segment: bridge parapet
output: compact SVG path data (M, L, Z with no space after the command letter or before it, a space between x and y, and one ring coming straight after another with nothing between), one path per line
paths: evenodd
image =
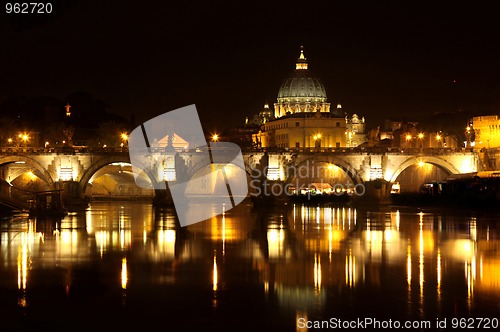
M358 147L354 148L290 148L242 149L247 174L253 177L275 181L287 181L290 168L298 167L307 163L314 164L323 163L337 165L350 176L354 183L358 183L382 178L390 182L395 181L400 173L410 166L423 162L432 164L452 173L463 173L481 170L478 161L478 151L462 148L412 148L378 147ZM80 195L85 194L85 189L90 180L102 167L115 163L131 163L127 147L94 148L74 146L72 147L47 148L39 147L0 147L0 165L12 164L11 173L5 166L2 175L4 179L19 174L20 164L25 164L27 169L36 170L52 189L57 189L60 183L70 181L78 183ZM149 173L167 176L182 181L187 181L202 167L208 164L206 149L177 149L171 163L156 162ZM161 156L165 153L164 148L146 152Z
M385 154L389 153L394 154L442 154L465 153L475 153L475 150L471 148L409 148L387 147L354 147L350 148L346 147L342 148L275 148L243 149L243 153L283 153L316 154L321 153L332 154L350 154L357 153L380 154Z

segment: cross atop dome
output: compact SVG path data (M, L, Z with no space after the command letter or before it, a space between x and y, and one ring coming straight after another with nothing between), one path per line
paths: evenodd
M308 65L306 60L307 60L304 55L303 50L303 46L301 46L300 56L299 57L296 64L296 69L299 70L306 70L308 69Z

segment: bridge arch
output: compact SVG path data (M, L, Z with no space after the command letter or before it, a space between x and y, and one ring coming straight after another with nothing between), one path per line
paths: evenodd
M399 167L394 171L392 175L385 177L392 183L394 183L398 177L404 170L413 165L415 165L421 162L431 164L438 167L442 169L449 174L453 174L460 173L458 169L454 165L443 159L438 157L430 156L412 156L399 165Z
M128 154L124 155L118 155L102 156L93 163L86 170L81 177L78 184L79 188L79 192L82 197L85 195L88 185L91 179L96 175L103 174L101 170L105 167L115 163L121 163L125 164L130 165L130 159ZM147 177L152 184L152 189L154 188L155 178L146 172L142 172L145 174L140 174Z
M1 166L12 163L21 162L25 164L25 166L35 169L42 177L41 179L46 182L50 189L56 189L55 182L51 175L49 171L44 167L36 160L32 158L28 157L24 155L11 155L9 156L4 156L1 158L0 165Z
M288 174L287 179L286 177L285 182L290 183L297 172L302 167L311 167L307 164L319 164L323 163L327 164L331 164L338 167L343 170L352 181L353 185L362 184L363 180L362 178L354 166L344 159L333 156L324 156L320 155L318 156L312 156L304 158L297 159L291 162L287 165L284 166L293 169L291 170L295 170L292 175L292 172L287 172Z
M212 194L216 192L208 192L204 188L203 181L199 183L196 175L205 176L205 177L214 170L207 171L207 167L218 166L228 166L224 168L225 170L224 180L228 185L230 182L233 193L238 192L242 193L246 191L248 196L248 194L252 195L252 190L256 188L256 183L251 182L256 179L252 175L252 168L246 163L243 165L234 164L232 159L225 160L212 163L209 158L201 158L187 168L183 180L190 181L186 188L186 194ZM214 173L209 177L213 183L217 183L217 173ZM244 176L246 176L245 183L241 182L240 179Z
M205 158L201 160L200 160L193 165L187 169L186 175L187 179L191 179L194 175L208 165L211 165L211 162L209 158ZM244 170L248 176L252 176L252 168L246 163L244 163L245 167ZM231 163L232 159L226 163L220 162L214 163L214 165L230 164L235 166L241 169L243 169L243 168L237 165Z

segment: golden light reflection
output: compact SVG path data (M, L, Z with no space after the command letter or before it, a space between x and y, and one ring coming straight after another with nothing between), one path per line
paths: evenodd
M127 261L125 257L123 259L122 257L121 275L121 285L122 289L126 289L127 288L128 278L127 265Z
M217 241L219 240L222 241L223 247L223 254L225 254L225 247L227 242L230 241L240 240L243 235L241 228L234 224L236 219L227 216L225 212L220 216L213 217L208 221L207 221L210 225L210 236L212 240Z
M94 232L94 228L92 214L90 209L87 209L85 213L86 229L88 234L92 234Z
M22 233L23 239L19 247L18 254L17 262L18 274L18 289L25 290L27 286L28 264L28 244L24 239L24 235L26 234Z
M217 291L218 287L218 276L217 265L216 256L214 252L213 261L213 291Z
M437 254L437 272L436 270L437 278L437 291L438 301L441 301L441 280L442 276L441 257L441 251L442 250L438 249Z
M352 287L355 285L357 276L356 273L356 260L355 256L352 255L352 251L350 249L348 257L347 255L346 257L345 266L345 281L347 286Z
M314 287L316 291L319 291L321 288L322 273L321 268L321 262L320 255L317 253L315 253L314 260Z
M485 258L481 257L479 264L479 276L478 280L474 284L476 290L480 290L486 292L496 293L500 293L500 258L496 258L492 257Z
M176 231L172 229L169 229L165 230L158 230L157 233L158 248L157 246L156 252L160 254L163 254L169 257L174 257L175 255L175 247L176 235Z
M476 218L474 217L472 217L469 223L469 227L471 239L474 241L477 241L477 229Z
M277 228L272 228L267 230L268 250L268 254L270 258L278 258L284 255L284 247L285 233L282 228L275 229Z
M222 215L222 254L224 257L225 253L226 231L226 220L225 213L226 215L225 211Z
M411 288L412 272L412 267L411 250L411 246L412 245L408 244L407 249L407 281L409 288Z
M391 212L391 222L394 217L394 222L396 227L396 231L400 232L399 231L400 223L400 211L398 210L395 212Z
M411 310L412 306L412 300L411 302L412 294L412 289L411 285L412 281L412 259L411 244L409 240L408 239L407 252L406 266L407 278L407 300L408 310Z
M476 276L476 258L473 254L470 258L465 261L465 265L464 267L466 280L467 282L468 304L469 308L469 310L472 304L472 299L474 291Z
M423 214L421 211L420 215L420 219L419 226L420 229L419 234L419 277L420 301L421 305L423 305L424 295L424 246L423 223Z

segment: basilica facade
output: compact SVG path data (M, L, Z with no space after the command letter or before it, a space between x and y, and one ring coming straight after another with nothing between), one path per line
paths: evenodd
M364 134L364 118L359 119L356 114L355 119L349 117L344 113L340 104L332 108L327 98L326 90L320 79L311 72L302 48L294 69L289 77L284 80L279 90L276 103L274 103L274 113L267 103L263 110L254 119L252 123L257 123L260 127L259 132L254 134L252 138L254 146L262 148L274 147L283 148L335 148L353 146L363 141Z

